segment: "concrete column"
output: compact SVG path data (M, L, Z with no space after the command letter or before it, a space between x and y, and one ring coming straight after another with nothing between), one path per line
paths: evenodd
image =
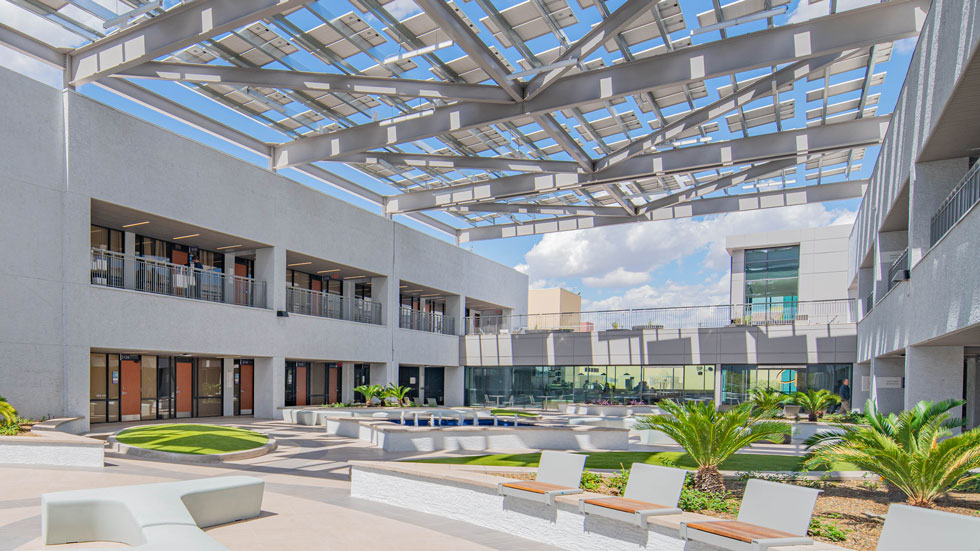
M908 346L906 350L904 408L909 409L920 401L935 401L951 399L963 399L963 379L964 351L962 346ZM958 410L953 416L959 416Z
M744 264L745 250L736 250L732 252L731 260L730 299L732 304L745 304L745 281Z
M223 358L223 372L224 386L222 394L223 408L223 416L234 416L234 362L234 358Z
M256 250L255 269L256 280L266 282L267 296L267 308L277 311L286 310L286 292L285 287L286 269L286 249L281 247L269 247Z
M81 417L82 419L71 423L62 430L76 434L87 432L90 428L90 404L89 400L90 384L90 348L81 346L66 346L62 347L64 366L64 411L59 411L55 404L44 404L52 406L49 410L46 406L38 416L43 415L73 417Z
M465 335L466 322L465 317L465 298L458 295L449 295L446 299L446 315L455 318L455 327L454 334L459 335Z
M875 279L873 266L868 268L861 268L858 272L858 280L857 297L862 318L869 313L865 309L864 300L869 294L874 292Z
M875 401L880 412L884 414L901 411L904 407L904 390L901 385L905 370L905 359L900 358L874 358L871 362L871 399Z
M449 406L464 406L465 384L465 368L461 366L446 366L444 370L445 372L445 382L444 405Z
M353 369L353 364L350 362L343 362L341 365L341 372L340 376L341 384L341 402L352 402L354 398L353 387L354 378Z
M377 384L382 386L386 386L390 383L398 384L398 368L399 364L396 362L387 362L383 363L370 363L370 384Z
M978 366L978 358L975 356L966 359L966 376L967 388L966 386L967 413L966 418L968 423L966 428L969 429L980 427L980 370L980 366Z
M914 164L910 187L909 251L910 268L919 262L930 247L930 237L931 219L943 201L969 169L969 157Z
M255 358L254 373L254 418L269 419L281 418L280 408L284 406L285 362L285 357L266 357L264 358Z
M351 306L355 293L355 280L346 280L342 280L342 290L344 301L343 300L342 318L347 320L351 319L352 313Z
M714 396L713 398L716 408L722 404L723 396L723 380L721 364L714 364Z
M136 235L132 232L124 232L124 248L123 252L125 256L123 271L124 288L129 289L135 289L136 275L136 264L135 260L136 252Z
M234 304L236 299L235 294L234 273L235 275L235 260L236 256L234 252L224 254L224 272L225 276L224 283L224 298L226 303Z
M852 369L851 386L852 392L851 409L854 410L864 411L865 402L871 397L871 366L870 362L865 362L860 364L854 364Z
M381 314L381 321L382 325L388 325L388 319L392 320L396 319L397 313L397 302L393 304L389 299L389 291L390 279L386 277L375 277L371 279L371 301L382 305Z

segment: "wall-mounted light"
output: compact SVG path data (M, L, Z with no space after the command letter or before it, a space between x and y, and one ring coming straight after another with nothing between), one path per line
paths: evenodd
M150 223L150 221L142 221L144 222L139 222L125 225L121 226L124 228L127 228L145 225Z
M197 237L201 235L202 234L197 233L196 234L192 234L181 236L175 237L172 239L177 240L196 237Z
M287 267L292 267L308 265L312 264L312 260L308 262L303 262L297 263L287 264Z

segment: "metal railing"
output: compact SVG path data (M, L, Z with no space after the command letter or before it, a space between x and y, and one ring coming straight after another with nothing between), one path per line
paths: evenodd
M980 199L980 162L976 162L973 166L942 203L931 220L930 231L930 246L935 245Z
M618 330L707 328L739 326L781 325L809 325L854 322L854 300L841 300L802 302L792 302L639 309L508 316L487 316L466 318L466 334L530 333L539 332L584 332Z
M315 291L296 287L286 286L286 308L287 312L377 325L382 325L382 304L358 298L348 298L322 291Z
M435 312L426 312L402 306L400 307L399 324L400 328L444 334L445 335L456 335L456 318Z
M908 249L905 249L892 264L887 273L887 290L889 291L897 285L901 281L905 279L904 277L900 279L896 280L896 277L909 269Z
M91 283L95 285L136 290L143 292L215 302L262 308L266 308L266 283L249 278L225 274L221 272L196 268L98 249L92 249L91 270Z

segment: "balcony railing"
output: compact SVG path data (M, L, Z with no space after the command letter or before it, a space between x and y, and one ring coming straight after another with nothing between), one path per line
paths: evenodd
M377 325L382 325L382 304L363 299L343 297L325 292L286 286L286 308L287 312Z
M909 268L908 249L905 249L893 263L889 269L887 275L887 290L889 291L897 285L901 281L907 278L905 273Z
M537 332L585 332L619 330L709 328L740 326L790 325L810 325L855 322L852 312L854 304L852 300L835 300L829 301L769 303L620 310L509 316L483 316L466 318L466 334L530 333Z
M867 316L873 309L875 302L875 293L872 289L872 291L862 298L864 316Z
M980 199L980 162L976 162L973 166L942 203L931 220L930 233L930 246L935 245Z
M138 257L129 256L100 249L92 249L91 284L117 288L126 288L150 293L215 302L262 308L266 308L266 283L249 278ZM131 270L131 277L126 277Z
M399 328L444 334L445 335L456 335L456 320L454 317L445 315L440 313L426 312L406 307L400 307Z

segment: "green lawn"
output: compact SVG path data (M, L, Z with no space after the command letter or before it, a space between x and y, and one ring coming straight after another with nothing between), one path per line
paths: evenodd
M507 409L491 409L491 415L506 416L514 416L515 414L520 417L538 417L538 414L523 411Z
M692 470L697 466L685 452L599 452L587 454L586 468L595 469L619 469L622 465L628 468L634 463L642 463L673 466ZM722 470L745 471L800 471L800 457L751 454L736 454L721 465ZM532 467L537 466L540 456L538 452L524 454L505 454L457 457L444 457L410 460L416 462L500 466L513 466ZM846 464L837 464L831 471L857 470L854 466Z
M257 432L226 426L194 424L168 424L143 426L127 429L115 436L120 443L132 446L153 450L176 453L206 455L246 450L259 447L268 443L268 437Z

